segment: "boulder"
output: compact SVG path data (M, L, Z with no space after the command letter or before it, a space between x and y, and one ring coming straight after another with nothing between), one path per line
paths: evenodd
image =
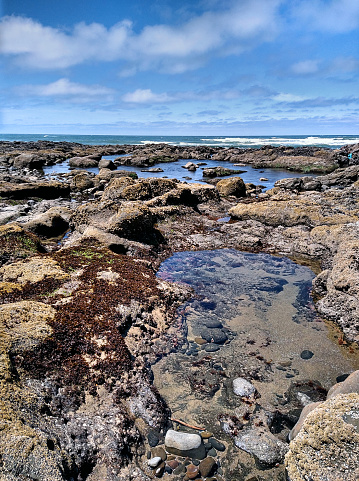
M331 387L327 395L327 399L330 399L336 396L351 393L355 393L359 394L359 370L357 370L352 373L342 382L336 384Z
M73 157L69 159L69 166L73 168L77 168L79 167L86 168L97 167L101 158L101 154L93 154L95 155L91 155L82 157Z
M13 166L17 168L22 168L26 167L32 169L41 169L47 160L43 157L33 153L23 153L14 158L13 162Z
M101 159L98 165L99 169L106 168L112 170L116 170L117 167L116 166L112 160L108 159Z
M72 212L71 210L65 207L52 207L47 211L35 217L23 225L26 229L40 236L49 237L56 237L66 232L69 227L69 222Z
M249 428L242 431L235 437L235 445L239 448L254 456L258 460L260 464L268 467L283 462L286 453L288 449L287 445L278 439L269 431L261 431Z
M122 177L129 177L133 179L137 179L138 177L136 173L136 172L124 170L119 170L113 171L109 169L105 168L101 168L98 174L94 179L94 183L97 188L100 184L105 184L115 178Z
M25 258L44 251L38 239L35 235L25 231L21 226L15 223L11 223L0 227L0 265L12 259Z
M73 178L70 185L72 190L76 190L81 191L91 188L95 185L94 184L93 180L88 172L81 172L73 177Z
M359 469L358 465L359 453L359 394L353 393L333 397L317 406L306 418L301 429L290 445L290 449L285 458L285 462L288 479L292 481L300 481L307 479L333 481L341 480L356 481L359 476Z
M225 196L246 197L246 187L244 181L239 177L231 177L233 178L224 179L220 180L216 185L217 190L221 196Z

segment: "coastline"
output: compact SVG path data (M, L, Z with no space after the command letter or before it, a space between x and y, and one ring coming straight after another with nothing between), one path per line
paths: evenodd
M1 253L2 322L5 329L2 350L1 383L4 427L0 448L4 454L10 445L11 454L22 466L21 475L31 468L42 479L55 480L81 476L89 480L153 480L153 473L146 465L149 433L157 433L160 440L171 425L169 409L152 386L149 363L173 350L175 310L191 295L190 290L155 278L159 263L174 252L226 248L288 256L304 263L321 265L313 284L318 312L338 325L343 331L342 342L358 344L357 259L359 212L356 203L359 188L358 143L335 150L316 147L248 149L158 145L130 146L89 146L74 144L10 144L0 143L2 168L0 186L2 200ZM214 184L189 184L168 179L138 179L131 175L131 165L152 166L165 158L170 162L182 155L194 163L209 156L232 162L274 167L280 162L290 169L318 169L323 175L282 180L266 193L235 178L219 177ZM245 460L247 470L260 473L261 479L278 481L284 477L283 460L259 468L254 455L249 454ZM41 174L41 166L55 164L70 156L74 158L72 171L50 181ZM86 171L86 166L102 163L102 156L125 155L126 175L113 168L109 162L96 175ZM16 447L21 435L35 448L33 458ZM236 476L229 463L223 458L225 474ZM287 415L296 404L276 409ZM252 427L259 420L254 416L245 422ZM230 434L222 432L226 443L232 442ZM12 464L6 460L6 468L11 474ZM220 222L230 213L230 221Z

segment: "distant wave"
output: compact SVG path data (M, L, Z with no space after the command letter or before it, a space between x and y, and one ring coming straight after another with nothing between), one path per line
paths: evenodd
M342 146L342 145L359 143L359 137L355 137L335 136L331 137L315 136L310 136L306 137L235 137L213 138L201 138L202 142L211 143L211 145L226 144L236 145L236 144L248 147L262 145L269 145L278 146L282 145L289 146ZM218 144L213 144L214 142Z

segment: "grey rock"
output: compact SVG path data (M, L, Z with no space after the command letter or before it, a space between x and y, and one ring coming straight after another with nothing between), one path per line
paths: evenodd
M241 378L240 377L233 380L233 391L237 396L248 397L255 394L256 390L256 389L253 384L246 380L247 379Z
M262 432L251 429L243 431L235 437L235 445L239 448L256 457L261 464L268 466L283 462L286 453L289 447L269 432Z
M160 456L157 456L152 458L148 461L148 465L152 468L156 468L162 461L162 460Z
M166 450L171 453L182 456L187 456L193 458L199 459L203 459L206 455L205 447L200 436L196 434L185 433L172 430L168 430L166 434L165 441Z

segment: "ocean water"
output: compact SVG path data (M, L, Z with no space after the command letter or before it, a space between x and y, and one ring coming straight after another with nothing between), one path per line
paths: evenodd
M115 144L144 145L154 143L166 143L172 145L190 145L194 146L203 145L225 147L252 148L259 148L264 145L281 146L313 146L337 149L347 144L352 144L359 143L359 135L327 135L273 136L212 136L208 137L202 136L152 136L98 135L75 135L39 134L0 134L0 141L35 141L40 140L73 142L91 145L98 145Z

